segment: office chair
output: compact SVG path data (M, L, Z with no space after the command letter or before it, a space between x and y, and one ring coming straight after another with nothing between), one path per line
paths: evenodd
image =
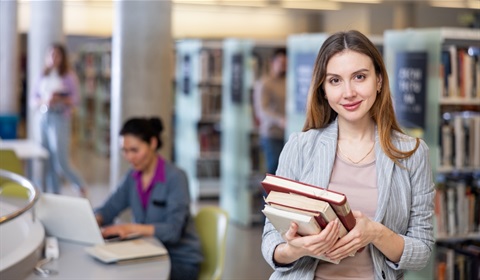
M223 273L226 247L226 237L229 219L227 212L220 208L215 206L208 206L199 210L199 211L195 218L196 227L199 234L204 259L201 265L199 279L220 280Z
M13 150L7 149L0 149L0 169L6 170L20 175L24 176L23 168L21 160L17 156ZM29 196L28 190L24 188L16 183L0 177L0 195L7 196L23 198L28 198Z

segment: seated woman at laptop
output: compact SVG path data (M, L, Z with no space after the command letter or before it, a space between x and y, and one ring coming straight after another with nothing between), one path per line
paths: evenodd
M120 132L123 155L131 165L132 169L128 171L115 192L107 199L103 206L95 211L97 222L102 228L103 237L117 235L121 238L134 234L139 234L143 236L154 236L160 240L168 250L171 261L171 279L197 279L202 259L200 242L194 226L194 221L190 214L190 198L187 177L183 171L157 154L157 150L161 148L162 144L160 137L163 127L162 121L158 118L132 118L125 122ZM134 222L125 224L112 224L117 215L129 206L132 210Z

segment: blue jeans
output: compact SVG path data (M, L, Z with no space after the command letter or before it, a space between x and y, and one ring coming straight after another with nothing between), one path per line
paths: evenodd
M274 174L275 174L278 166L279 157L284 145L284 141L283 139L279 139L263 137L261 139L261 144L264 154L266 162L267 168L267 173Z
M42 115L41 126L41 144L47 149L49 153L48 163L46 167L46 186L42 189L59 194L61 188L59 175L63 175L68 180L72 182L78 190L85 186L84 182L70 166L69 153L71 130L70 118L60 113L49 111Z

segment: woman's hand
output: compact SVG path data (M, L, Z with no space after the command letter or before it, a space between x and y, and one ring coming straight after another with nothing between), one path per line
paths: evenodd
M113 225L102 228L102 235L105 239L105 237L114 236L119 236L121 240L122 239L126 238L128 236L133 233L137 233L135 231L135 224L119 224L117 225Z
M51 106L58 104L62 104L68 106L72 106L73 104L72 99L69 94L67 94L59 92L54 92L51 97L48 105Z
M293 222L288 231L283 235L286 242L278 246L274 254L275 261L280 264L287 264L297 260L304 256L318 256L322 255L332 247L338 239L339 235L339 219L331 222L317 235L305 236L303 237L297 234L298 226Z
M143 224L125 223L127 224L118 224L109 226L102 228L102 237L115 236L119 236L121 240L127 238L133 235L150 236L154 235L154 229L153 225Z
M379 230L378 223L371 220L365 215L358 211L353 211L353 214L356 219L356 225L348 234L343 237L327 252L326 256L333 260L340 260L347 257L352 253L356 252L360 249L366 246L370 243L374 241L378 236Z

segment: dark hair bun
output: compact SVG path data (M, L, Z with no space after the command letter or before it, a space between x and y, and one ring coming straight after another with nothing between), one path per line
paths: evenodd
M157 117L153 117L149 119L150 124L152 128L157 134L161 134L164 128L163 123L161 119Z

